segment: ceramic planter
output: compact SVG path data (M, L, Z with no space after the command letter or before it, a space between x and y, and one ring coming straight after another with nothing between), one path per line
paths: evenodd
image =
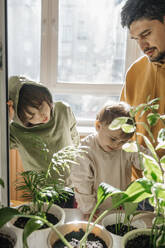
M34 248L38 247L42 248L42 247L46 248L47 246L47 238L51 228L47 228L39 230L33 232L28 238L28 242L29 248ZM63 224L65 220L65 214L64 210L60 207L56 205L52 205L48 212L49 213L53 214L54 216L58 218L59 222L55 225L57 226ZM22 243L22 239L23 229L19 228L14 225L13 225L17 218L13 218L8 224L12 230L16 233L17 237L17 242L15 248L18 248L23 247ZM47 205L45 203L44 209L47 209ZM37 243L37 247L36 245Z
M142 229L133 230L129 232L122 237L121 246L121 248L125 248L126 243L127 245L128 240L135 239L133 238L137 237L142 234L150 235L151 229L145 228L140 228ZM139 246L140 248L140 243Z
M5 227L0 228L0 235L3 234L1 235L5 235L5 237L9 239L13 246L13 248L17 247L14 245L16 245L17 237L15 233L8 227L4 226ZM0 247L3 247L1 245L3 244L0 244Z
M73 222L69 222L64 224L60 226L58 226L58 230L65 236L66 234L71 232L73 231L77 231L81 228L85 231L87 226L87 222L85 221L77 221ZM97 225L93 228L92 233L93 233L97 236L99 236L106 244L108 248L112 248L113 242L112 238L109 234L107 230L102 226L101 225ZM48 237L48 247L51 248L52 248L52 246L59 238L57 234L53 231L51 231Z
M102 221L102 225L106 228L106 226L115 224L116 222L116 217L117 219L116 215L119 213L112 213L104 217ZM109 231L109 235L110 233L113 239L113 248L121 248L121 246L122 236L117 235L110 232ZM145 228L146 226L145 222L142 220L140 220L136 218L136 220L132 221L131 225L137 228ZM122 213L120 214L121 218L120 221L123 223L125 215L126 214Z

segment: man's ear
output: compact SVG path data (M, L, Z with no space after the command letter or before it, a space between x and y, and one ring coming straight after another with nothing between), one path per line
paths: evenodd
M96 131L100 131L100 130L102 126L101 122L97 120L96 119L95 124Z

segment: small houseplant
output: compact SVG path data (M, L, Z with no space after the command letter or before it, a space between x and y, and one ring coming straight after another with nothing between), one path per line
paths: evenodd
M165 194L164 177L164 173L165 155L160 160L157 156L154 148L150 141L144 136L144 139L148 148L149 148L153 156L149 156L140 152L138 149L138 144L134 143L129 144L125 145L124 149L131 151L139 151L139 158L143 167L144 165L144 177L137 180L130 184L126 190L122 191L102 182L98 188L97 197L97 201L96 205L93 210L89 219L87 228L85 234L81 240L79 246L81 248L86 247L86 240L88 235L92 230L95 225L101 221L103 217L109 213L113 209L117 208L124 203L128 203L132 204L137 203L147 198L150 198L150 203L154 206L156 215L151 233L155 234L153 239L151 235L151 242L154 243L153 247L163 247L165 240L164 222L165 208ZM27 246L26 240L32 231L38 229L44 222L55 231L66 246L70 248L74 248L72 246L58 230L58 228L54 227L51 223L39 216L29 215L31 219L27 224L24 230L23 239L24 247L28 247ZM164 121L164 116L157 115L156 110L158 107L157 103L158 99L153 99L155 100L148 101L147 104L143 104L137 107L131 111L131 118L135 118L134 117L139 110L142 114L149 109L153 111L153 112L149 114L148 119L149 123L153 125L159 120ZM102 213L95 221L92 225L90 224L97 209L104 200L113 196L117 196L120 198L118 200L113 202L113 206ZM2 219L0 218L0 224L1 226L15 216L20 216L21 214L15 209L8 208L6 209L0 209L0 217L2 216ZM132 125L127 124L127 118L119 118L110 128L121 128L127 132L132 132L136 127L136 123ZM158 140L159 143L156 149L165 148L165 130L163 129L159 131ZM147 125L147 129L151 137L153 136ZM8 212L8 216L4 216L4 212Z
M0 209L0 227L15 217L26 217L30 218L30 219L25 226L24 230L23 231L23 247L28 248L27 239L31 233L38 229L44 224L45 224L53 230L59 237L68 248L73 248L73 247L61 233L58 229L59 228L55 226L46 219L41 216L26 214L28 213L21 213L16 209L8 207L7 207ZM89 233L91 233L95 225L99 222L101 218L98 218L94 223L90 224L94 214L97 209L97 208L106 198L110 196L111 192L111 187L109 190L109 185L103 183L99 186L98 191L98 200L96 205L89 219L89 221L87 225L86 231L80 242L79 247L82 248L86 247L85 245L87 241L87 237ZM107 236L110 241L110 245L108 248L112 248L112 240L108 234Z
M149 244L145 247L152 247L154 248L159 247L161 248L165 246L165 155L160 158L156 155L156 150L160 149L165 149L165 128L162 128L158 134L157 140L158 144L155 148L146 136L135 132L136 138L136 142L124 144L123 148L127 151L132 152L138 152L140 161L142 168L144 168L143 177L133 182L127 189L123 194L123 199L127 197L131 203L136 203L148 197L150 204L154 207L155 217L153 221L152 227L150 231L150 235ZM134 118L137 113L140 112L139 118L145 113L147 113L147 117L148 125L144 123L138 122L133 122L133 125L127 124L128 119L124 118L117 118L110 126L111 129L115 129L122 128L122 130L126 132L130 132L136 129L136 124L142 124L146 129L153 142L155 142L149 127L155 125L158 121L162 121L165 125L165 115L161 115L156 111L159 107L158 103L159 99L157 98L152 100L148 99L147 104L142 104L132 109L130 113L132 122ZM146 145L151 152L152 156L147 155L141 152L140 153L139 145L137 141L138 134L142 136L144 140ZM134 193L139 192L139 198L130 197ZM137 247L141 246L138 240L138 245ZM130 235L135 232L133 230Z
M110 211L115 208L118 208L121 204L125 202L129 202L130 200L135 199L133 200L139 199L139 192L132 190L131 191L129 195L129 197L126 193L119 190L105 183L101 183L98 188L97 195L97 202L92 212L88 221L88 224L84 235L80 241L79 245L78 247L82 248L86 247L87 238L89 234L90 233L91 233L96 224L100 222L105 215ZM54 231L68 248L73 248L73 247L66 239L58 229L58 227L53 226L49 221L39 216L31 215L24 215L20 213L17 209L9 208L4 208L0 210L0 226L2 226L7 222L14 217L19 216L23 216L31 218L31 219L26 225L24 229L23 236L23 241L24 247L28 247L27 244L27 239L30 234L35 230L36 230L45 223ZM121 199L118 201L114 203L112 207L106 210L96 219L94 223L92 223L92 220L95 213L97 209L104 200L113 195L120 195ZM140 198L143 199L143 197ZM3 214L6 213L6 215Z
M2 248L6 248L7 247L11 248L15 247L16 242L17 238L15 234L10 228L6 226L7 227L4 227L0 228L0 244ZM4 189L4 182L0 177L0 187L1 185ZM0 202L0 208L3 208L3 206Z
M74 163L74 160L77 154L82 151L77 147L69 146L64 148L56 153L54 153L51 161L46 172L40 171L42 172L29 171L23 172L21 179L17 185L17 190L23 190L24 192L23 197L27 199L32 201L30 205L23 205L19 207L17 211L21 214L18 215L19 219L26 219L25 224L27 221L28 215L33 216L31 215L37 216L35 215L42 217L43 219L47 219L47 215L50 215L50 211L52 208L56 208L56 211L61 212L56 215L60 217L58 225L61 220L63 224L65 216L64 210L58 206L54 205L54 201L59 201L59 203L61 199L67 200L68 194L72 193L70 189L64 186L65 184L65 178L59 177L59 175L62 171L64 175L65 173L69 173L70 163ZM45 155L47 154L46 147L44 147L44 151L46 151ZM34 231L31 227L30 233ZM6 207L4 211L8 211ZM38 239L42 242L42 238ZM49 231L47 230L47 236ZM41 226L38 227L41 228Z
M113 240L113 247L116 248L120 248L121 246L122 238L124 235L132 230L139 228L144 228L147 226L146 225L145 221L141 218L134 218L137 217L137 213L136 208L137 208L137 204L136 203L134 209L131 203L131 206L129 210L129 203L127 203L127 207L125 203L122 210L121 209L113 211L104 217L101 222L104 227L109 231L112 236Z

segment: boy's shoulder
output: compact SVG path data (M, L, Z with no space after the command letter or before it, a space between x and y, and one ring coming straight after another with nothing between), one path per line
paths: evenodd
M90 134L82 139L81 140L81 145L83 146L87 146L89 150L90 149L95 149L96 145L96 135L97 134L93 133L91 134Z

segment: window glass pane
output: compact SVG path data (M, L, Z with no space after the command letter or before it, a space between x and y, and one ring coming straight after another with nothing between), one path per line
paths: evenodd
M87 94L89 95L67 95L69 94L63 95L56 95L54 92L53 94L53 98L55 101L62 100L66 102L70 105L78 120L83 120L84 118L90 120L94 120L96 117L97 112L105 105L113 102L117 102L119 100L119 96L110 96L106 95L102 96L98 95L97 96L91 95Z
M123 80L125 59L126 37L126 31L121 27L120 20L120 4L121 0L59 0L59 43L58 50L59 48L58 61L58 82L76 82L81 83L85 82L94 83L121 83Z
M35 80L39 80L40 76L40 51L41 19L41 0L8 0L8 55L9 75L23 74Z

